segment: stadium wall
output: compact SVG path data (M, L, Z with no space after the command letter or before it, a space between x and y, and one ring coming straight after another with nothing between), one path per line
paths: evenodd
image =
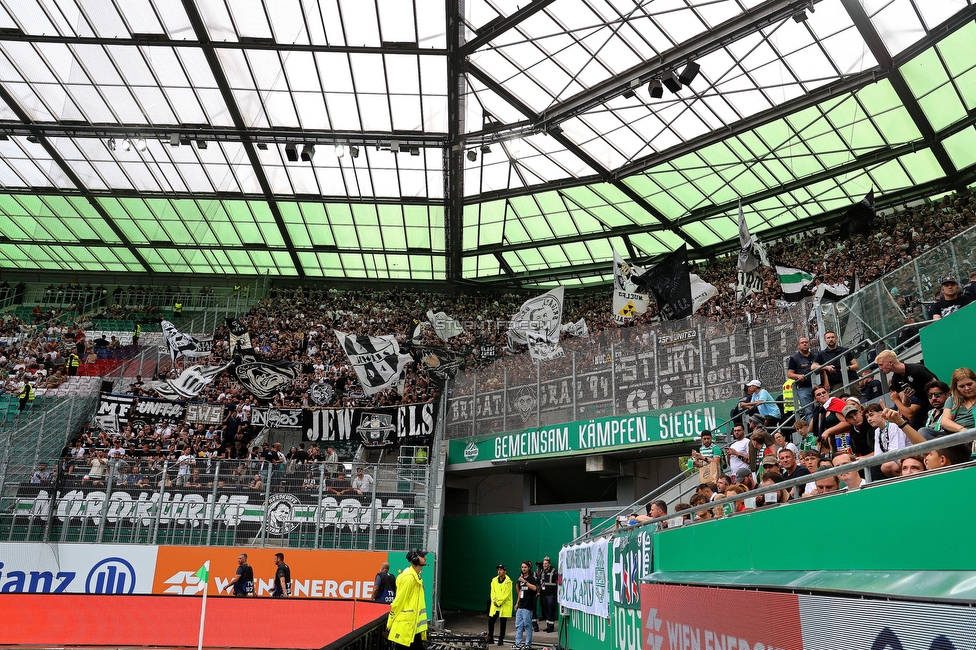
M195 647L198 641L201 604L201 597L155 596L5 594L0 612L0 623L4 644L42 645L143 646L172 646ZM210 647L265 648L320 648L386 614L390 607L372 602L225 598L208 598L203 645Z
M441 560L443 575L440 586L441 607L446 610L486 611L489 581L497 576L496 565L506 564L510 575L516 575L521 561L528 559L535 562L549 555L555 565L559 548L573 539L573 534L580 524L580 510L533 512L444 518L444 541Z
M976 368L976 346L959 343L969 340L972 332L976 331L976 307L970 305L946 317L923 328L920 333L924 362L927 368L948 384L954 370L961 367Z

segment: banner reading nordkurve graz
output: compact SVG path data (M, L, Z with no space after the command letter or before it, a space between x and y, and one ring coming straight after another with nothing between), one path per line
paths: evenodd
M712 429L726 420L737 399L604 418L578 421L546 427L534 428L477 439L450 440L449 463L454 464L489 461L508 458L549 457L584 452L609 451L632 447L688 440L697 437L704 429Z
M610 597L607 589L608 569L608 542L604 537L594 541L568 547L564 547L560 550L558 567L561 573L561 581L558 588L558 601L561 606L595 615L604 618L608 618Z
M612 569L610 573L612 600L617 607L640 610L640 581L653 572L652 563L653 545L651 528L646 526L635 529L620 531L612 539Z

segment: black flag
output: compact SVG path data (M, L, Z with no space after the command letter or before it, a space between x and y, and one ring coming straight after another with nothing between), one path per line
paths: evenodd
M690 316L693 312L693 306L686 245L682 245L663 259L652 269L648 271L643 275L648 287L654 296L661 316L664 320L676 320Z
M859 202L853 205L843 216L840 231L840 237L845 240L854 235L858 235L869 236L873 228L873 224L875 217L875 201L873 187L866 196Z

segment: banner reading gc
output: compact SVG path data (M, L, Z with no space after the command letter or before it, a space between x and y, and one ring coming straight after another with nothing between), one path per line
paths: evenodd
M687 440L697 437L704 429L713 429L726 419L737 399L721 401L598 419L584 420L492 436L486 438L451 440L449 448L449 464L457 464L513 458L547 457L580 453L601 452Z

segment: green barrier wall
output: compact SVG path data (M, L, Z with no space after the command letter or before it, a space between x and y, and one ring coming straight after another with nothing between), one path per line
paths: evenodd
M955 551L965 539L968 545L976 538L976 523L970 499L976 468L966 468L882 484L855 491L770 508L656 534L654 541L654 564L656 572L709 571L953 571L976 570L976 553Z
M538 512L456 517L445 517L442 551L439 561L442 572L440 600L442 608L448 610L486 611L490 579L497 577L496 565L505 564L510 575L517 575L521 560L541 561L544 556L550 556L556 565L560 548L573 539L573 526L579 526L580 515L578 510Z
M920 335L925 366L948 384L953 371L960 367L976 368L976 346L971 344L972 335L976 330L976 305L970 305L922 329Z

